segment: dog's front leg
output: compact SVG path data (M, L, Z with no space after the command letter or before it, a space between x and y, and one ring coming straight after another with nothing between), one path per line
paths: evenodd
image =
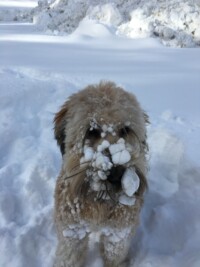
M127 236L119 240L112 236L104 236L102 240L101 254L104 262L104 267L128 267L129 265L129 259L128 255L131 238L131 236Z
M88 236L83 237L85 238L80 239L78 238L64 237L60 240L57 248L55 261L53 267L83 267L87 256L88 238Z

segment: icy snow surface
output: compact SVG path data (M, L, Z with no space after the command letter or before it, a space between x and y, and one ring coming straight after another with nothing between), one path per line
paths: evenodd
M47 36L39 33L33 24L0 23L0 190L0 266L23 267L44 267L51 266L56 245L55 230L53 226L53 197L56 178L60 170L61 156L53 136L53 121L54 114L69 96L90 83L95 83L102 79L112 80L137 95L139 101L150 117L151 124L148 128L148 139L150 147L149 160L150 168L148 178L149 189L146 194L141 217L141 223L132 244L132 266L143 267L200 267L200 213L199 209L200 203L200 107L199 103L200 95L200 50L195 48L178 49L163 47L154 39L140 39L132 40L115 36L103 25L90 20L84 20L73 34L68 36ZM90 149L87 154L89 158L94 154ZM1 13L6 10L4 6L0 7ZM88 35L88 26L91 34Z

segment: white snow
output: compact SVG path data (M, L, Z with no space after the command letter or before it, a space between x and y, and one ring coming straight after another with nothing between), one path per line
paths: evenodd
M106 26L107 29L114 34L120 35L132 38L140 38L155 37L160 39L162 43L168 46L189 47L200 46L200 4L199 0L161 0L154 0L150 1L144 0L127 1L115 0L116 1L103 0L99 1L95 0L80 0L76 1L56 0L49 4L45 1L40 4L30 16L34 18L34 21L38 26L42 30L56 34L72 33L82 21L85 18L96 22ZM87 33L90 34L90 29L88 28Z
M0 0L0 22L10 22L10 23L14 21L16 22L29 21L29 22L32 21L33 13L33 8L37 6L37 1L33 0L22 0L24 1L16 0Z
M51 0L29 1L17 1L0 1L1 10L0 11L0 21L33 21L39 30L47 34L62 35L78 31L80 27L89 21L96 24L96 29L98 29L98 34L107 32L108 35L117 35L132 38L146 38L150 37L157 38L166 46L183 47L194 47L200 45L200 0L161 0L154 0L150 1L144 0L125 1L117 0L114 1L104 0L99 1L95 0L80 0L76 1L70 0ZM85 27L83 34L94 36L95 30L90 27ZM16 9L10 8L12 4ZM35 7L35 9L30 10L31 7Z
M155 38L131 39L117 36L112 32L117 29L86 18L70 36L47 36L38 31L34 24L7 23L6 7L0 5L0 15L5 14L0 25L0 194L0 266L25 267L42 267L51 266L56 246L56 237L53 222L53 199L55 183L61 164L61 156L53 136L53 121L54 114L68 97L90 83L95 83L102 79L112 80L137 96L142 106L150 116L151 124L148 128L149 154L150 168L148 178L149 189L146 194L139 227L132 245L132 266L143 267L200 267L200 214L199 210L200 200L200 151L199 147L200 125L200 62L199 64L200 52L199 48L181 49L164 47ZM190 7L186 13L186 1L179 2L175 1L160 1L163 5L169 2L169 18L174 16L172 23L179 21L182 25L188 20L185 32L193 30L197 33L199 1L190 1ZM144 27L154 9L148 14L144 8ZM128 15L127 10L122 3L121 8L122 17ZM86 153L89 159L93 156L93 151L89 149ZM8 7L15 15L19 8ZM171 30L167 31L166 36L171 37ZM130 199L125 193L122 197L128 199L128 204ZM144 1L140 1L139 8L144 5ZM132 0L125 3L131 7ZM158 5L156 15L161 10ZM161 13L162 18L167 13ZM175 13L181 8L182 12Z
M121 165L126 163L129 162L131 157L129 152L126 150L122 150L122 151L115 153L117 154L112 155L113 162L114 164L118 164Z
M94 151L92 147L85 146L83 152L84 156L81 158L80 163L84 163L92 160L94 155Z
M138 190L140 183L139 177L137 175L134 169L130 168L128 168L122 178L122 187L124 192L127 196L132 197L134 193Z
M116 144L114 144L110 145L109 150L111 154L112 158L112 162L117 165L122 165L129 162L131 158L131 156L125 145L125 142L123 138L120 138Z
M67 229L63 230L63 235L64 237L68 237L77 238L81 240L82 239L86 236L87 233L90 233L90 229L88 228L87 223L86 225L83 221L80 225L72 224L74 225L69 225Z
M99 21L102 23L109 25L115 26L119 25L122 21L122 16L114 3L106 3L108 4L101 5L97 5L93 7L89 7L88 11L87 12L88 18Z
M99 176L101 180L106 180L107 178L107 177L106 173L102 171L98 171L98 176Z
M106 156L102 153L101 152L97 152L96 154L95 152L94 160L92 166L105 171L109 170L111 168L112 164L107 156Z
M123 194L119 196L119 203L120 203L127 206L133 206L135 203L135 199L136 201L135 197L130 197L124 194Z
M106 180L110 170L114 165L122 165L129 162L131 158L130 154L126 147L125 140L121 137L115 144L111 144L105 139L103 139L102 143L98 145L96 151L92 148L85 145L83 149L83 155L81 159L80 158L80 163L88 163L89 166L93 168L93 170L88 172L88 175L90 178L91 185L93 190L98 191L102 190L102 186L99 180ZM124 188L127 188L129 179L131 179L128 170L124 179ZM112 134L113 133L113 129L104 125L103 127L105 135L103 138L106 137L106 131ZM110 158L106 153L106 149L108 149L110 153ZM133 174L132 179L136 180ZM134 191L136 185L132 187ZM131 185L130 181L129 181L129 185ZM87 142L89 140L86 140L86 144ZM129 146L130 148L130 143ZM124 189L127 190L129 189Z
M97 147L97 151L100 152L102 152L106 149L110 147L110 143L106 140L102 140L104 141Z

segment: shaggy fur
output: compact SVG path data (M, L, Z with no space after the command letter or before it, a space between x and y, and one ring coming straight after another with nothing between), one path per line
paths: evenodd
M89 266L86 263L89 250L93 249L94 243L98 244L98 248L105 267L127 266L127 258L129 246L131 238L134 234L138 221L139 214L143 201L143 194L147 186L146 177L147 164L146 161L146 154L148 149L146 141L146 123L148 123L148 117L141 108L134 95L124 91L123 89L110 82L102 82L97 85L91 85L79 92L71 96L64 104L56 115L54 120L55 126L55 137L60 147L63 159L62 168L56 184L55 197L55 221L58 237L58 244L54 267L76 267ZM110 180L101 181L104 186L100 192L92 189L90 183L92 166L91 160L81 163L81 158L84 157L84 149L85 145L92 147L95 152L103 140L107 140L110 144L114 144L122 137L128 145L132 148L130 161L120 166L115 166L114 175L110 175ZM121 191L120 180L123 175L125 169L133 167L140 180L140 184L139 188L135 194L135 205L124 205L119 203L118 196ZM108 131L102 135L102 128L111 125L114 130L114 134ZM115 182L115 174L119 181Z

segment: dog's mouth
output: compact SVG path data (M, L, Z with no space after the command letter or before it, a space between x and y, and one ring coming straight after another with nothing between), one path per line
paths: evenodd
M82 182L77 183L81 186L80 191L85 196L89 197L97 201L102 201L113 200L114 202L127 203L134 203L135 196L140 186L140 179L135 170L134 161L140 153L141 147L139 143L139 139L129 127L124 127L117 130L113 125L107 125L99 126L95 121L88 129L84 138L82 156L80 160L80 171L71 176L72 177L80 174L83 178ZM132 138L128 137L132 136Z
M131 166L131 154L132 150L128 145L122 137L115 143L109 143L109 141L104 139L95 149L90 145L90 142L84 146L83 155L81 159L81 164L87 163L86 179L85 179L90 188L88 192L89 193L94 196L95 200L101 201L112 200L115 202L119 202L123 204L129 205L129 204L133 205L135 199L135 195L140 185L140 180L138 176L135 171L134 166Z
M126 168L124 166L118 165L120 166L115 166L111 168L107 177L107 181L112 185L116 187L117 190L120 190L121 188L121 184L122 178L125 172Z
M108 172L104 173L103 179L99 180L96 176L94 172L90 172L91 175L88 180L90 185L90 191L94 197L94 201L103 201L112 200L116 204L118 203L126 205L134 205L136 198L141 187L140 177L136 171L136 169L131 167L127 168L121 165L113 166Z

